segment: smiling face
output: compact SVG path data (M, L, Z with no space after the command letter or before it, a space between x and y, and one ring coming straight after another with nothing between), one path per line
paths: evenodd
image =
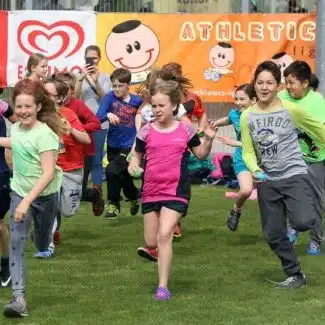
M21 94L16 97L15 102L15 112L22 127L26 129L31 129L37 122L37 112L41 109L35 103L34 98L33 96L25 94Z
M234 51L232 47L223 47L219 45L217 45L210 50L209 56L209 60L212 66L213 66L218 69L226 69L230 67L233 64L234 60Z
M119 33L111 32L106 41L106 53L109 60L115 68L123 68L127 69L132 73L144 71L151 67L155 62L159 54L159 40L152 30L142 24L136 28L127 32Z

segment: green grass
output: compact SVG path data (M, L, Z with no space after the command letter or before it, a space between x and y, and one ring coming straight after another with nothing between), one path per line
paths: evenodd
M29 306L29 317L22 320L7 320L0 317L0 324L50 325L107 325L196 325L220 324L231 325L300 325L304 324L323 325L325 321L324 306L325 263L323 257L311 257L306 255L307 236L302 236L299 240L297 249L306 273L310 281L308 287L294 291L281 291L272 287L265 279L283 280L284 276L277 260L264 242L261 233L256 201L248 202L239 229L236 233L230 233L225 226L225 219L232 202L224 198L224 188L206 188L194 187L192 200L188 216L183 220L184 237L174 244L174 261L173 272L169 287L173 294L173 301L157 302L152 299L157 282L156 265L139 258L136 253L136 248L143 243L143 233L142 218L128 216L128 205L122 206L125 213L118 221L108 221L102 217L93 217L89 204L83 204L78 214L71 219L64 221L62 233L62 243L57 250L57 255L53 260L45 261L31 260L34 249L30 243L28 247L27 299ZM10 289L2 289L0 297L1 306L5 304L11 299Z

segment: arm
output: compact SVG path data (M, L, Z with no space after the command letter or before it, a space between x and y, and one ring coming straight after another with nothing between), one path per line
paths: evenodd
M227 126L231 124L228 116L226 117L224 117L217 120L213 122L215 126L216 125L218 127Z
M31 204L46 188L51 181L55 178L56 159L55 155L57 151L51 150L40 153L41 164L42 172L41 176L35 184L33 188L29 193L20 203L17 207L15 211L15 222L18 222L26 215Z
M135 125L137 133L141 128L142 126L142 117L141 112L139 113L137 113L135 117Z
M199 146L195 146L191 145L191 149L193 153L198 159L203 160L209 155L212 147L213 142L213 138L211 138L206 135L205 135L203 139L199 139L200 143L200 145Z
M111 102L109 97L107 96L109 95L105 95L102 100L101 102L98 110L96 116L100 121L102 123L106 121L107 121L108 118L107 115L110 111Z
M0 147L7 148L7 149L11 149L12 145L11 147L11 139L7 137L0 137Z
M218 137L218 140L222 143L228 145L232 147L242 147L242 142L228 137L226 136L222 136Z
M84 131L81 131L74 128L71 128L70 133L77 141L78 142L82 144L89 144L91 143L91 139L88 134Z
M79 99L81 98L81 90L83 81L85 77L85 74L83 73L79 75L76 81L74 93L75 97Z
M249 133L248 125L247 120L247 111L243 112L241 116L240 125L242 141L242 151L243 159L246 165L251 172L254 173L261 171L261 168L258 166L257 159L253 143Z
M213 143L213 141L217 131L217 127L214 126L211 122L204 130L204 138L200 140L200 139L196 133L191 139L189 143L189 147L190 147L193 153L198 159L202 160L204 159L210 154Z
M137 137L136 136L135 144L135 148L133 149L131 157L128 168L128 171L131 176L133 176L136 174L141 174L143 171L141 167L140 168L142 158L145 152L145 141L141 140Z
M292 117L294 122L298 129L300 129L310 136L311 139L315 141L316 145L323 148L325 147L325 125L320 122L316 120L303 108L301 108L293 104L287 104L286 102L286 106L289 112Z
M99 74L98 72L98 77L94 79L94 85L97 92L97 95L101 98L102 98L111 90L111 86L109 78L107 77L104 82L102 86L100 84L98 80Z
M84 102L80 101L78 116L81 121L81 119L84 121L83 126L84 130L88 132L93 132L101 129L101 124L99 120L96 116L88 107Z

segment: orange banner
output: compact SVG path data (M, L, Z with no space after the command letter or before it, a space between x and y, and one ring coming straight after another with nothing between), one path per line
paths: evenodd
M257 64L264 60L273 60L280 66L282 71L294 60L306 60L314 70L315 60L315 49L316 27L315 14L270 14L264 15L230 14L224 15L214 14L97 14L97 44L101 47L103 54L101 65L101 70L110 73L115 69L121 67L128 68L132 73L132 84L142 83L152 68L161 66L169 62L177 62L181 64L185 75L192 80L195 92L206 102L232 102L233 91L239 84L250 82L252 75Z

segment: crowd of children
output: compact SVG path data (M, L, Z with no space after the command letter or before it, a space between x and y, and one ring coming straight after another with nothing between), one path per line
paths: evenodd
M229 230L237 231L243 206L256 186L262 227L266 241L280 260L287 279L275 285L282 288L297 288L306 284L293 244L297 239L298 232L310 230L309 254L316 255L321 253L322 237L322 213L324 209L325 181L325 116L321 108L325 103L323 97L316 91L317 81L304 61L295 61L283 72L287 88L279 92L282 72L273 61L262 62L255 71L252 83L239 86L235 91L235 107L226 117L209 122L200 98L190 91L192 84L184 75L180 64L170 63L152 71L136 94L130 93L131 73L125 69L116 69L109 78L97 69L102 54L96 45L87 47L85 54L86 67L78 77L64 71L47 77L47 58L40 54L33 54L28 61L26 78L16 84L13 91L14 110L6 102L0 101L0 219L1 287L12 286L13 300L3 308L6 317L22 317L28 315L25 294L25 247L33 220L32 238L36 249L35 258L52 258L55 246L60 240L61 216L70 217L77 213L82 201L91 202L94 215L98 216L104 214L107 219L117 219L121 213L121 190L130 204L130 215L137 215L140 205L144 218L144 247L138 248L138 255L158 263L158 284L155 296L156 300L169 300L172 296L168 286L173 253L172 247L173 237L181 236L180 220L187 214L191 193L187 164L191 153L201 160L209 156L219 127L233 125L237 138L217 137L220 142L236 148L233 156L234 168L240 187L239 193L226 221ZM102 163L106 141L108 165L106 169L107 205L102 194L103 171ZM2 220L10 210L10 246L7 227ZM12 153L12 170L8 166L5 157L5 148ZM5 118L13 123L10 137L6 137ZM142 177L141 191L134 184L134 177ZM87 182L91 172L93 185L90 189ZM193 116L198 121L198 129L193 128Z

